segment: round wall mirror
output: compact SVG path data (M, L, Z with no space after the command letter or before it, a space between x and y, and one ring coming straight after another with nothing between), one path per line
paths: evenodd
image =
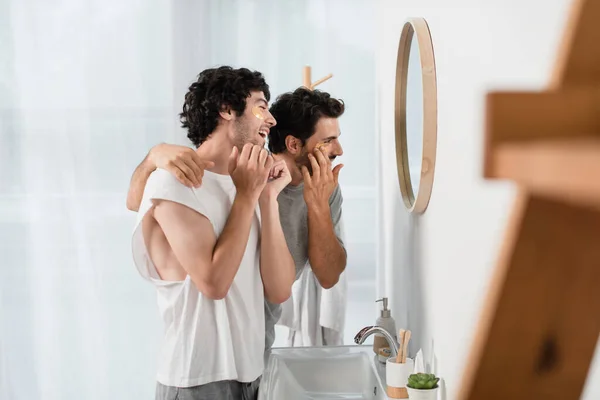
M432 41L427 23L423 18L412 18L405 23L401 34L398 51L396 69L395 124L396 156L399 182L404 203L410 213L423 213L429 204L433 183L435 164L437 137L437 94L435 65Z

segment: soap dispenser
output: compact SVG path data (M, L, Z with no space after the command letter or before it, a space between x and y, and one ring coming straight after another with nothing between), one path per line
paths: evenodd
M387 331L394 339L397 342L396 326L395 321L391 316L391 312L388 308L388 300L387 296L382 298L375 301L383 303L383 308L381 311L379 316L376 321L376 325L381 327ZM390 347L385 337L379 333L375 333L374 338L373 346L373 350L377 355L380 349L386 347Z

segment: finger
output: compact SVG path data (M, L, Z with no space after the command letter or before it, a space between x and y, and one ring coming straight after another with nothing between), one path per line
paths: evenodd
M250 165L257 165L258 163L258 158L260 153L262 149L260 146L256 145L254 145L251 150L249 161Z
M320 148L316 151L315 149L316 157L318 160L320 167L321 171L320 172L321 177L326 178L332 178L331 165L331 160L325 155L324 151Z
M181 169L177 168L178 167L172 168L168 167L167 170L175 176L178 181L188 187L194 187L194 183L189 179Z
M282 176L283 176L284 168L284 166L280 164L278 165L274 165L272 169L272 174L274 178L278 178Z
M275 165L275 158L274 160L273 156L268 156L266 161L265 162L265 168L266 168L270 171L272 170L274 165Z
M340 165L335 166L333 170L333 178L336 185L338 184L338 179L340 170L342 169L344 165L342 164L338 164Z
M274 177L274 170L272 167L269 171L269 175L268 177L269 179L273 179Z
M291 174L287 165L284 161L282 164L282 168L281 172L282 176L290 176L291 178Z
M228 170L230 174L231 175L236 168L237 167L238 157L238 149L235 145L230 154L229 159Z
M190 169L192 175L191 179L194 184L195 187L198 187L200 185L202 178L204 174L204 169L199 166L193 159L194 158L182 158L181 161L186 167Z
M278 176L282 177L283 176L290 175L289 170L285 161L284 160L280 160L280 162L278 162L276 166L278 174ZM275 168L275 163L274 166Z
M260 150L258 162L259 166L264 166L266 167L267 156L272 159L272 158L264 148Z
M333 173L331 160L328 157L328 164L326 170L327 175L328 179L334 179Z
M240 156L239 154L238 165L246 165L248 162L253 146L251 143L248 143L243 146Z
M288 168L286 167L288 166L284 163L281 168L278 178L282 180L287 186L290 182L291 183L292 178Z
M279 172L282 170L283 170L285 163L280 161L275 161L272 166L272 170Z
M273 157L269 155L266 159L266 161L264 165L265 168L269 175L270 174L271 174L272 169L274 162L274 161Z
M325 156L324 151L319 148L315 149L314 153L317 160L322 170L326 170L329 169L329 158Z
M301 171L304 178L304 186L307 187L312 187L312 180L308 170L306 167L307 166L301 166Z
M283 165L285 165L285 161L283 160L278 160L272 159L274 160L271 170L274 176L276 176L275 171L280 171Z
M320 174L320 168L318 163L316 159L312 154L308 154L308 157L312 167L313 172L312 177L314 178L319 176Z
M194 172L185 162L185 161L181 159L178 159L173 161L173 163L185 176L192 184L193 185L189 187L194 187L198 185L198 181Z

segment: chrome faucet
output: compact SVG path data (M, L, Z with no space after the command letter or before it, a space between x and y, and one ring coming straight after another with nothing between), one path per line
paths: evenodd
M391 351L393 357L397 356L399 350L398 345L396 341L386 330L379 326L367 326L359 331L355 336L354 340L356 344L363 344L367 337L371 336L372 334L379 333L385 337L390 347Z

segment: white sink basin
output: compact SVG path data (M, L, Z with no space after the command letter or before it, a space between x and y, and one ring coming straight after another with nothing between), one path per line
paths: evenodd
M383 365L377 362L370 346L337 346L333 347L274 348L262 378L259 393L259 400L286 399L284 400L327 399L359 399L380 400L387 399L381 377L385 372Z

